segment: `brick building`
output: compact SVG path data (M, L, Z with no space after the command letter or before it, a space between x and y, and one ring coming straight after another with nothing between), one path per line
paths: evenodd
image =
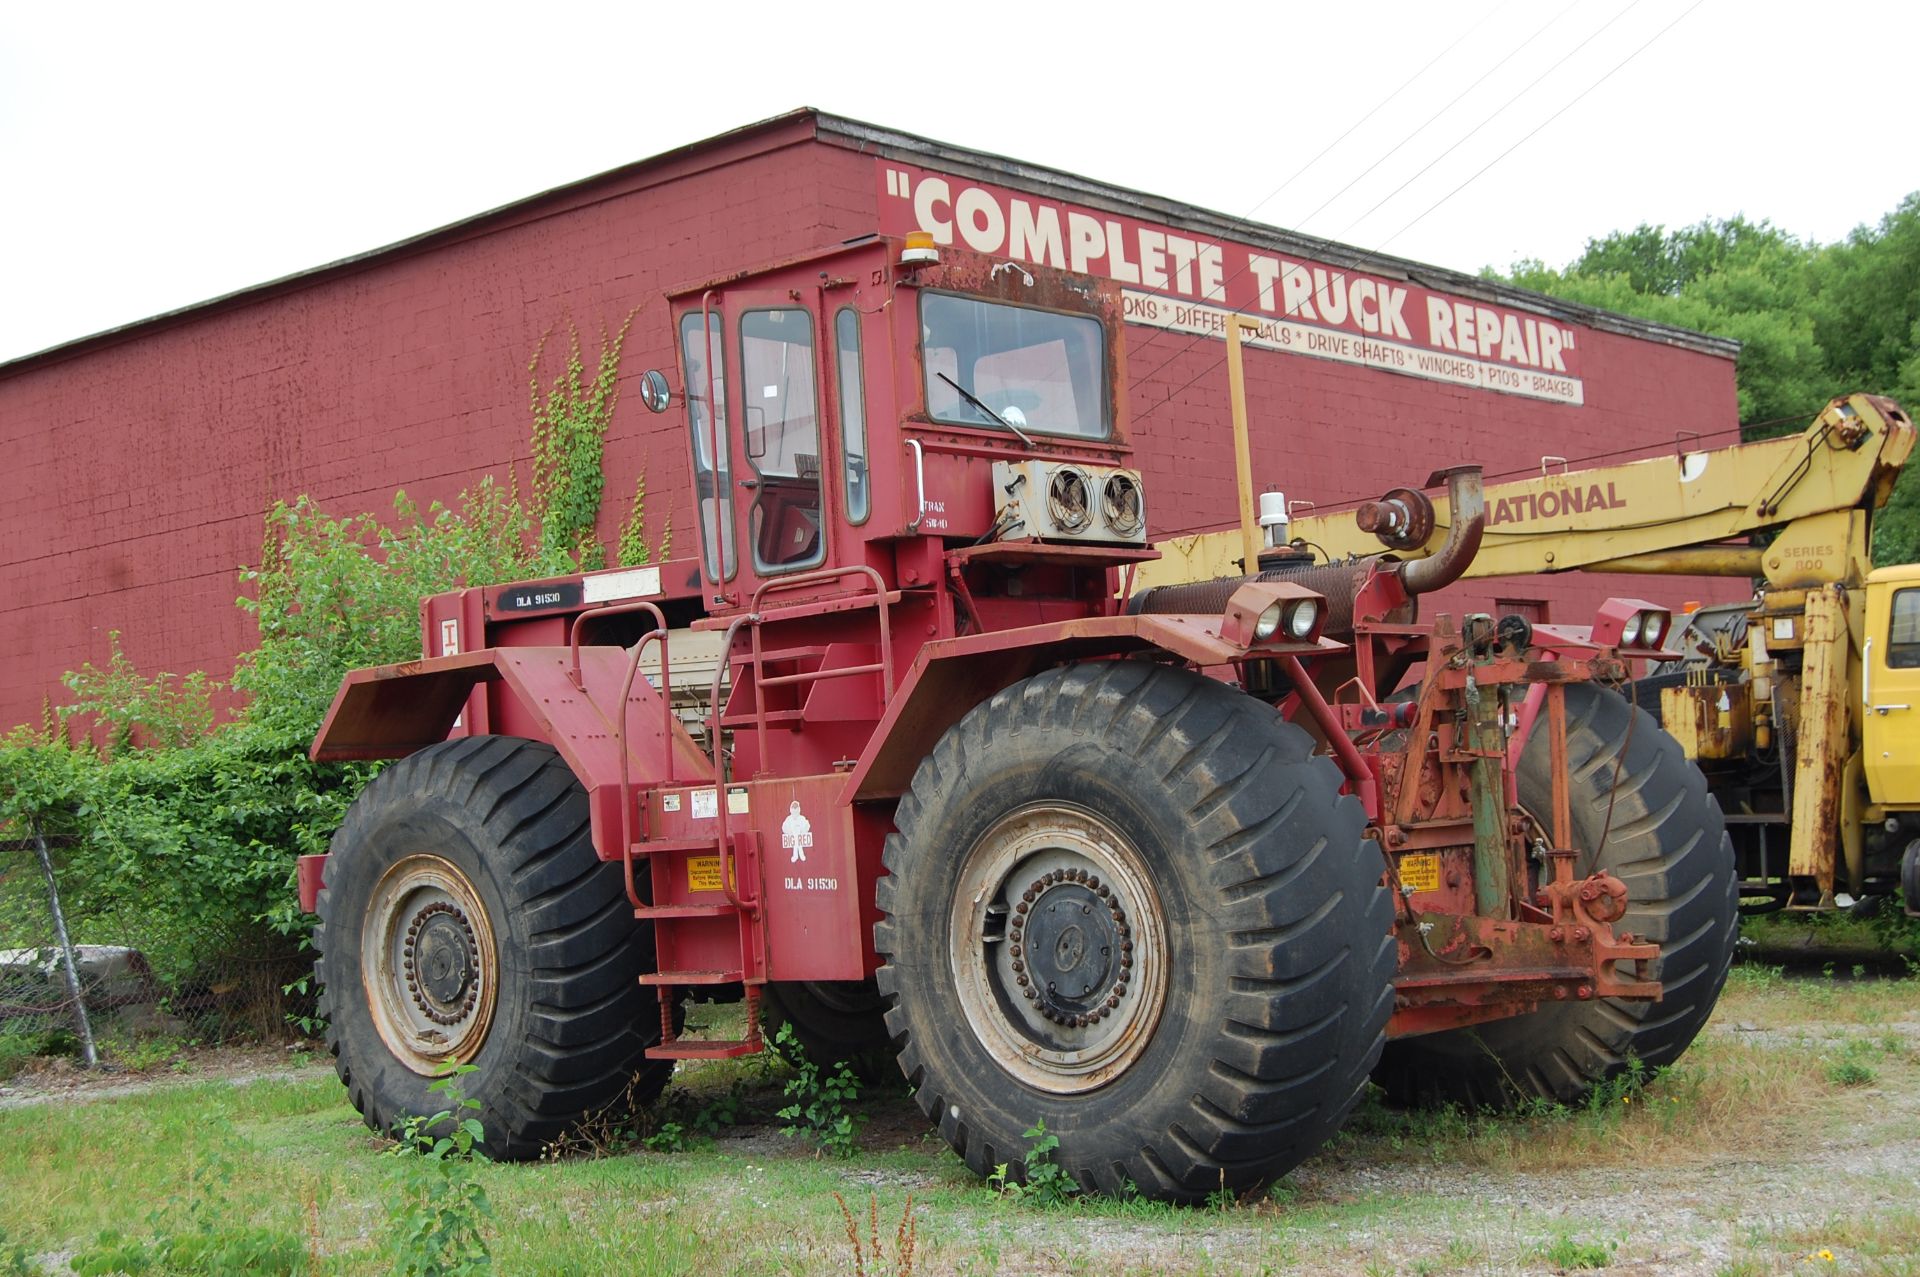
M1258 483L1328 507L1472 459L1494 474L1533 469L1545 453L1577 458L1670 447L1678 429L1719 430L1736 421L1733 344L1254 224L1073 176L803 109L529 198L413 239L0 365L0 433L11 473L0 521L0 727L35 717L63 671L104 657L109 629L143 670L226 670L255 637L235 600L237 568L258 558L262 514L274 500L308 493L332 512L388 511L396 487L425 504L527 460L527 361L544 333L576 323L588 344L635 309L607 451L606 540L624 516L636 469L646 466L652 527L671 509L681 556L693 554L688 445L681 413L651 416L635 401L640 373L677 362L662 291L871 233L923 229L976 251L1104 275L1128 289L1127 392L1155 537L1227 523L1232 466L1218 320L1230 306L1267 324L1247 361ZM1610 590L1642 594L1648 584L1575 576L1479 584L1448 597L1465 605L1546 604L1572 621ZM1726 583L1662 582L1677 597L1722 598Z

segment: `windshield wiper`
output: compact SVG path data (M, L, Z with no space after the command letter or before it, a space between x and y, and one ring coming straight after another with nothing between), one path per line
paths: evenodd
M936 372L936 376L953 388L966 402L1018 437L1030 449L1037 449L1033 439L1017 426L992 409L975 395L943 372Z

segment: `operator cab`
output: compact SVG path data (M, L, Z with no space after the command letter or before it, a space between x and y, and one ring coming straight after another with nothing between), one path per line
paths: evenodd
M845 590L853 572L871 568L890 589L929 587L946 578L942 555L953 548L1004 543L1063 543L1116 550L1084 563L1097 572L1141 557L1145 538L1144 499L1129 454L1117 345L1121 299L1110 283L897 239L871 237L757 272L669 293L693 477L704 607L717 615L745 608L771 587L786 600Z

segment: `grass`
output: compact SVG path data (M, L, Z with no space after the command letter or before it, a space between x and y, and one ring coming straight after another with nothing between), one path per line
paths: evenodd
M1691 1167L1741 1180L1788 1157L1818 1153L1806 1132L1846 1130L1867 1149L1911 1147L1914 1112L1889 1106L1919 1084L1920 981L1791 980L1763 967L1741 969L1711 1030L1674 1070L1617 1085L1587 1104L1502 1117L1461 1111L1398 1113L1370 1099L1328 1149L1268 1192L1195 1210L1133 1200L1076 1200L1048 1211L999 1197L967 1172L898 1087L862 1099L869 1119L852 1160L831 1159L777 1133L787 1066L753 1059L686 1068L644 1130L604 1156L478 1169L494 1210L486 1232L500 1273L732 1273L853 1272L858 1244L872 1273L891 1272L902 1222L912 1226L916 1273L1547 1272L1667 1258L1678 1243L1606 1231L1604 1194L1629 1192L1643 1167L1669 1178ZM74 1252L108 1229L140 1234L151 1211L177 1223L197 1184L210 1183L211 1227L257 1227L297 1240L314 1273L381 1273L378 1244L398 1173L325 1068L308 1062L246 1085L172 1078L139 1093L0 1110L0 1274L15 1245L32 1255ZM1809 1271L1920 1273L1920 1215L1888 1189L1912 1174L1846 1176L1808 1160L1803 1200L1703 1205L1689 1229L1716 1243L1726 1273ZM644 1137L677 1124L684 1151L649 1151ZM872 1263L874 1218L888 1263ZM1826 1248L1835 1262L1806 1260Z

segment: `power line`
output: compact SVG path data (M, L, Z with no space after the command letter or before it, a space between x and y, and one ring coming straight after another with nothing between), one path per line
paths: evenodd
M1426 128L1440 118L1456 103L1469 92L1510 61L1548 29L1560 21L1566 14L1572 10L1577 0L1570 0L1569 4L1553 17L1518 44L1511 49L1497 62L1451 101L1430 116L1384 155L1377 160L1360 175L1351 181L1318 207L1297 225L1304 225L1304 221L1309 221L1335 199L1377 167ZM1138 384L1158 374L1201 342L1209 339L1203 334L1199 334L1190 338L1186 344L1173 351L1166 359L1162 361L1149 373L1135 379L1134 384ZM1548 72L1542 74L1542 78L1582 48L1590 41L1640 3L1642 0L1633 0L1630 4L1618 13L1605 25L1590 35L1552 67L1548 67ZM1480 125L1476 125L1474 129L1456 142L1438 157L1413 176L1417 178L1435 163L1463 143L1489 121L1483 120ZM1226 287L1246 273L1251 266L1251 260L1225 281L1222 285L1222 300L1225 300L1224 291ZM1539 82L1538 78L1532 83L1502 106L1499 110L1504 110ZM1153 343L1154 338L1140 344L1142 351ZM1197 377L1184 384L1178 389L1183 390L1192 384ZM1401 187L1397 187L1394 192L1389 194L1389 199L1408 183L1402 183ZM1289 309L1282 312L1283 316L1297 313ZM1157 407L1167 400L1162 400L1153 407ZM1369 214L1374 210L1369 210ZM1351 229L1351 225L1347 229Z
M1242 220L1249 219L1314 165L1339 143L1407 89L1450 52L1509 4L1512 0L1498 0L1477 22L1416 71L1304 165L1242 215ZM1198 337L1173 352L1169 359L1144 376L1135 378L1132 384L1137 385L1160 371L1191 348ZM1150 289L1146 295L1171 298L1171 283ZM1136 353L1142 353L1155 342L1165 329L1155 329L1153 335L1140 343ZM1248 267L1244 266L1221 284L1223 301L1225 288L1245 273ZM1569 9L1578 0L1570 0Z
M1689 7L1576 96L1426 210L1402 227L1380 245L1383 248L1457 194L1583 99L1698 8L1705 0L1695 0Z
M1532 130L1528 134L1491 161L1476 174L1433 205L1412 222L1395 233L1395 236L1384 242L1373 251L1377 251L1413 225L1436 210L1474 180L1510 154L1522 144L1531 138L1556 119L1572 106L1585 97L1601 84L1663 36L1701 4L1705 0L1694 0L1693 4L1673 21L1669 23L1627 57L1606 72L1557 111L1539 126ZM1179 386L1170 391L1133 418L1137 422L1143 420L1190 387L1203 376L1211 372L1224 357L1224 351L1221 356L1211 361ZM1197 335L1184 346L1174 352L1167 360L1163 361L1150 373L1142 377L1134 379L1132 385L1139 385L1150 377L1157 375L1177 359L1195 347L1202 341L1208 339L1203 335ZM1583 47L1640 3L1640 0L1633 0L1629 5L1586 39L1573 52L1578 52L1579 48ZM1528 90L1524 88L1520 94L1516 94L1506 105L1510 105ZM1231 312L1236 316L1245 313L1236 309ZM1235 278L1244 273L1244 269L1240 272L1236 272ZM1559 62L1564 62L1567 57L1563 57ZM1571 52L1566 56L1571 57ZM1529 84L1528 89L1533 86ZM1559 65L1558 61L1555 66Z
M1580 52L1639 5L1643 0L1631 0L1631 2L1544 70L1538 76L1425 165L1393 189L1357 218L1347 224L1339 234L1343 236L1366 219L1477 134L1569 60ZM1557 112L1549 120L1559 117Z
M1296 228L1303 228L1329 206L1442 117L1465 97L1572 11L1578 0L1572 1L1507 53L1458 94L1406 135L1396 144L1305 216L1293 222Z
M1276 198L1349 136L1395 99L1434 66L1510 4L1512 0L1500 0L1491 9L1391 92L1322 149L1249 210L1248 217Z

